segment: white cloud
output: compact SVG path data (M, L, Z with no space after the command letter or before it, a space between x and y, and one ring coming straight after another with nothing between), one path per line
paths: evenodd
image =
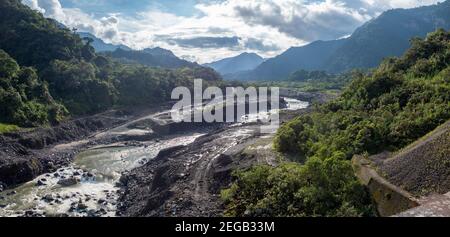
M44 12L46 16L57 19L63 18L65 14L59 1L60 0L37 0L38 5L40 9L44 9Z
M43 13L45 12L45 10L39 7L38 0L23 0L22 2L27 5L31 7L31 8L39 11Z
M275 2L267 0L247 2L243 3L236 1L234 8L235 15L243 19L251 24L264 25L269 25L293 37L307 41L311 41L320 39L324 40L335 39L350 33L357 27L371 18L371 16L357 10L350 8L343 2L328 0L320 2L305 3L301 1L284 0Z
M434 4L440 2L442 2L442 0L362 0L361 2L371 7L378 8L378 10L385 10L395 8L411 8L421 6Z
M90 15L77 8L63 8L58 0L24 0L24 2L33 8L43 12L45 16L54 18L69 27L74 27L81 31L87 31L111 43L121 43L137 49L158 46L172 50L176 54L192 60L194 59L202 63L233 55L246 51L255 52L265 57L272 57L292 46L301 45L314 40L323 39L334 39L347 36L352 33L355 28L384 11L393 8L408 8L435 3L439 0L319 0L315 1L307 0L235 0L215 1L208 3L196 4L198 14L189 17L181 16L157 10L137 13L133 16L116 13L101 17ZM239 37L239 45L231 47L221 47L201 48L181 46L166 39L179 39L232 38Z

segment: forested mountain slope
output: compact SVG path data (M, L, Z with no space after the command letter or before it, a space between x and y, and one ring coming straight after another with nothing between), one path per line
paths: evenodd
M223 192L229 215L278 216L340 216L345 215L356 216L373 214L363 188L356 181L349 160L356 154L376 154L386 150L395 151L415 141L450 119L450 32L439 30L428 35L426 39L413 39L411 48L400 58L395 58L384 61L374 72L368 75L357 75L339 98L316 108L315 112L299 117L281 127L277 133L274 143L276 149L282 153L289 153L296 157L307 160L305 164L285 163L276 168L268 167L257 167L249 171L238 173L236 183L229 189Z
M114 51L117 49L130 50L132 49L124 45L116 45L104 42L103 40L99 38L94 36L93 34L85 32L78 32L78 36L79 34L82 39L88 38L93 40L93 43L92 41L91 45L96 51L97 52Z
M157 68L152 68L135 63L130 65L117 62L108 57L97 54L89 42L83 42L78 34L60 26L56 21L44 18L41 13L35 11L24 5L18 0L1 0L0 5L0 82L0 123L8 123L27 127L52 123L56 123L65 117L99 112L118 105L154 105L170 99L170 92L174 87L182 85L191 87L195 78L204 78L208 83L219 84L222 78L213 69L198 67L172 70Z
M149 48L142 50L126 50L119 48L112 52L105 52L105 56L106 55L119 60L124 63L137 63L148 66L154 67L169 68L174 69L186 67L194 68L196 67L200 67L200 65L181 59L174 55L171 51L157 47L155 48Z
M410 39L416 37L425 37L427 33L434 31L439 28L450 30L450 1L446 1L436 5L420 7L413 9L397 9L388 11L382 14L378 17L362 26L353 33L351 37L346 40L343 46L338 49L329 59L325 61L325 69L332 72L338 72L347 71L356 68L369 68L376 67L384 58L394 56L401 56L410 46Z
M427 6L411 9L396 9L385 12L378 17L368 22L359 28L349 37L344 39L329 41L317 41L301 47L292 47L282 54L274 58L268 60L252 71L237 74L231 77L232 79L249 80L282 80L287 78L292 73L301 69L309 71L320 70L324 70L333 73L338 73L360 68L364 69L371 68L378 66L384 58L389 57L402 55L410 46L410 39L416 37L425 37L427 33L432 32L439 28L450 30L450 0L435 5Z

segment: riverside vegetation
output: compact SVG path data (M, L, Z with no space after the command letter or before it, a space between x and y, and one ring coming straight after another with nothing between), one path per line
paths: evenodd
M306 159L304 164L286 162L276 167L258 166L246 171L240 171L235 174L236 180L230 188L221 193L227 205L226 214L232 216L368 216L375 215L369 196L363 186L359 184L354 174L349 160L356 154L374 154L387 150L397 150L411 143L445 122L450 118L450 33L442 29L430 34L424 39L415 38L411 41L412 45L402 58L388 58L376 69L366 75L358 73L339 98L315 108L314 112L299 117L281 127L278 131L273 145L277 151Z
M41 14L27 7L17 0L5 0L0 2L0 52L0 114L1 132L10 131L18 126L23 127L32 127L56 124L69 117L97 113L116 106L154 105L169 100L172 89L178 86L185 86L192 88L194 78L201 78L205 80L204 84L220 85L224 83L221 78L214 70L196 65L173 69L153 68L131 63L124 64L106 55L98 55L90 44L92 40L80 38L76 32L68 29L53 20L44 18Z
M353 72L353 79L338 98L323 105L316 106L312 112L299 117L281 127L275 136L274 147L278 152L307 161L303 163L285 162L277 166L257 166L248 170L235 172L235 182L222 192L227 216L373 216L377 215L367 190L356 180L349 160L356 154L374 154L386 150L394 151L406 146L450 119L450 33L439 29L424 39L414 38L410 49L403 57L387 59L376 69L367 73ZM119 106L155 105L168 101L173 88L179 86L193 87L193 78L203 77L205 86L215 85L222 87L226 84L215 71L195 64L179 68L175 65L169 69L144 66L127 60L118 60L108 53L97 54L92 46L92 40L80 38L75 30L70 30L60 24L25 6L18 0L1 0L0 5L0 85L0 134L20 129L54 125L70 118L96 113ZM299 71L292 74L286 84L297 83L302 91L332 90L341 89L348 81L348 75L330 76L319 71L313 72ZM438 7L441 15L447 16L448 1Z

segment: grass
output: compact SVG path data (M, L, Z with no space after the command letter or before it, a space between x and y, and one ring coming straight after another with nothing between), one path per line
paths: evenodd
M0 134L4 133L11 132L15 131L19 129L19 127L15 125L4 124L0 123Z

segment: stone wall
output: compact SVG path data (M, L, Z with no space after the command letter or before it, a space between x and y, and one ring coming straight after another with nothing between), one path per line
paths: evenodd
M379 215L384 217L388 216L392 216L418 206L419 204L417 200L412 195L398 187L392 184L378 174L371 162L362 156L355 156L352 160L352 164L356 174L359 179L368 189L372 196L373 200L376 204Z

